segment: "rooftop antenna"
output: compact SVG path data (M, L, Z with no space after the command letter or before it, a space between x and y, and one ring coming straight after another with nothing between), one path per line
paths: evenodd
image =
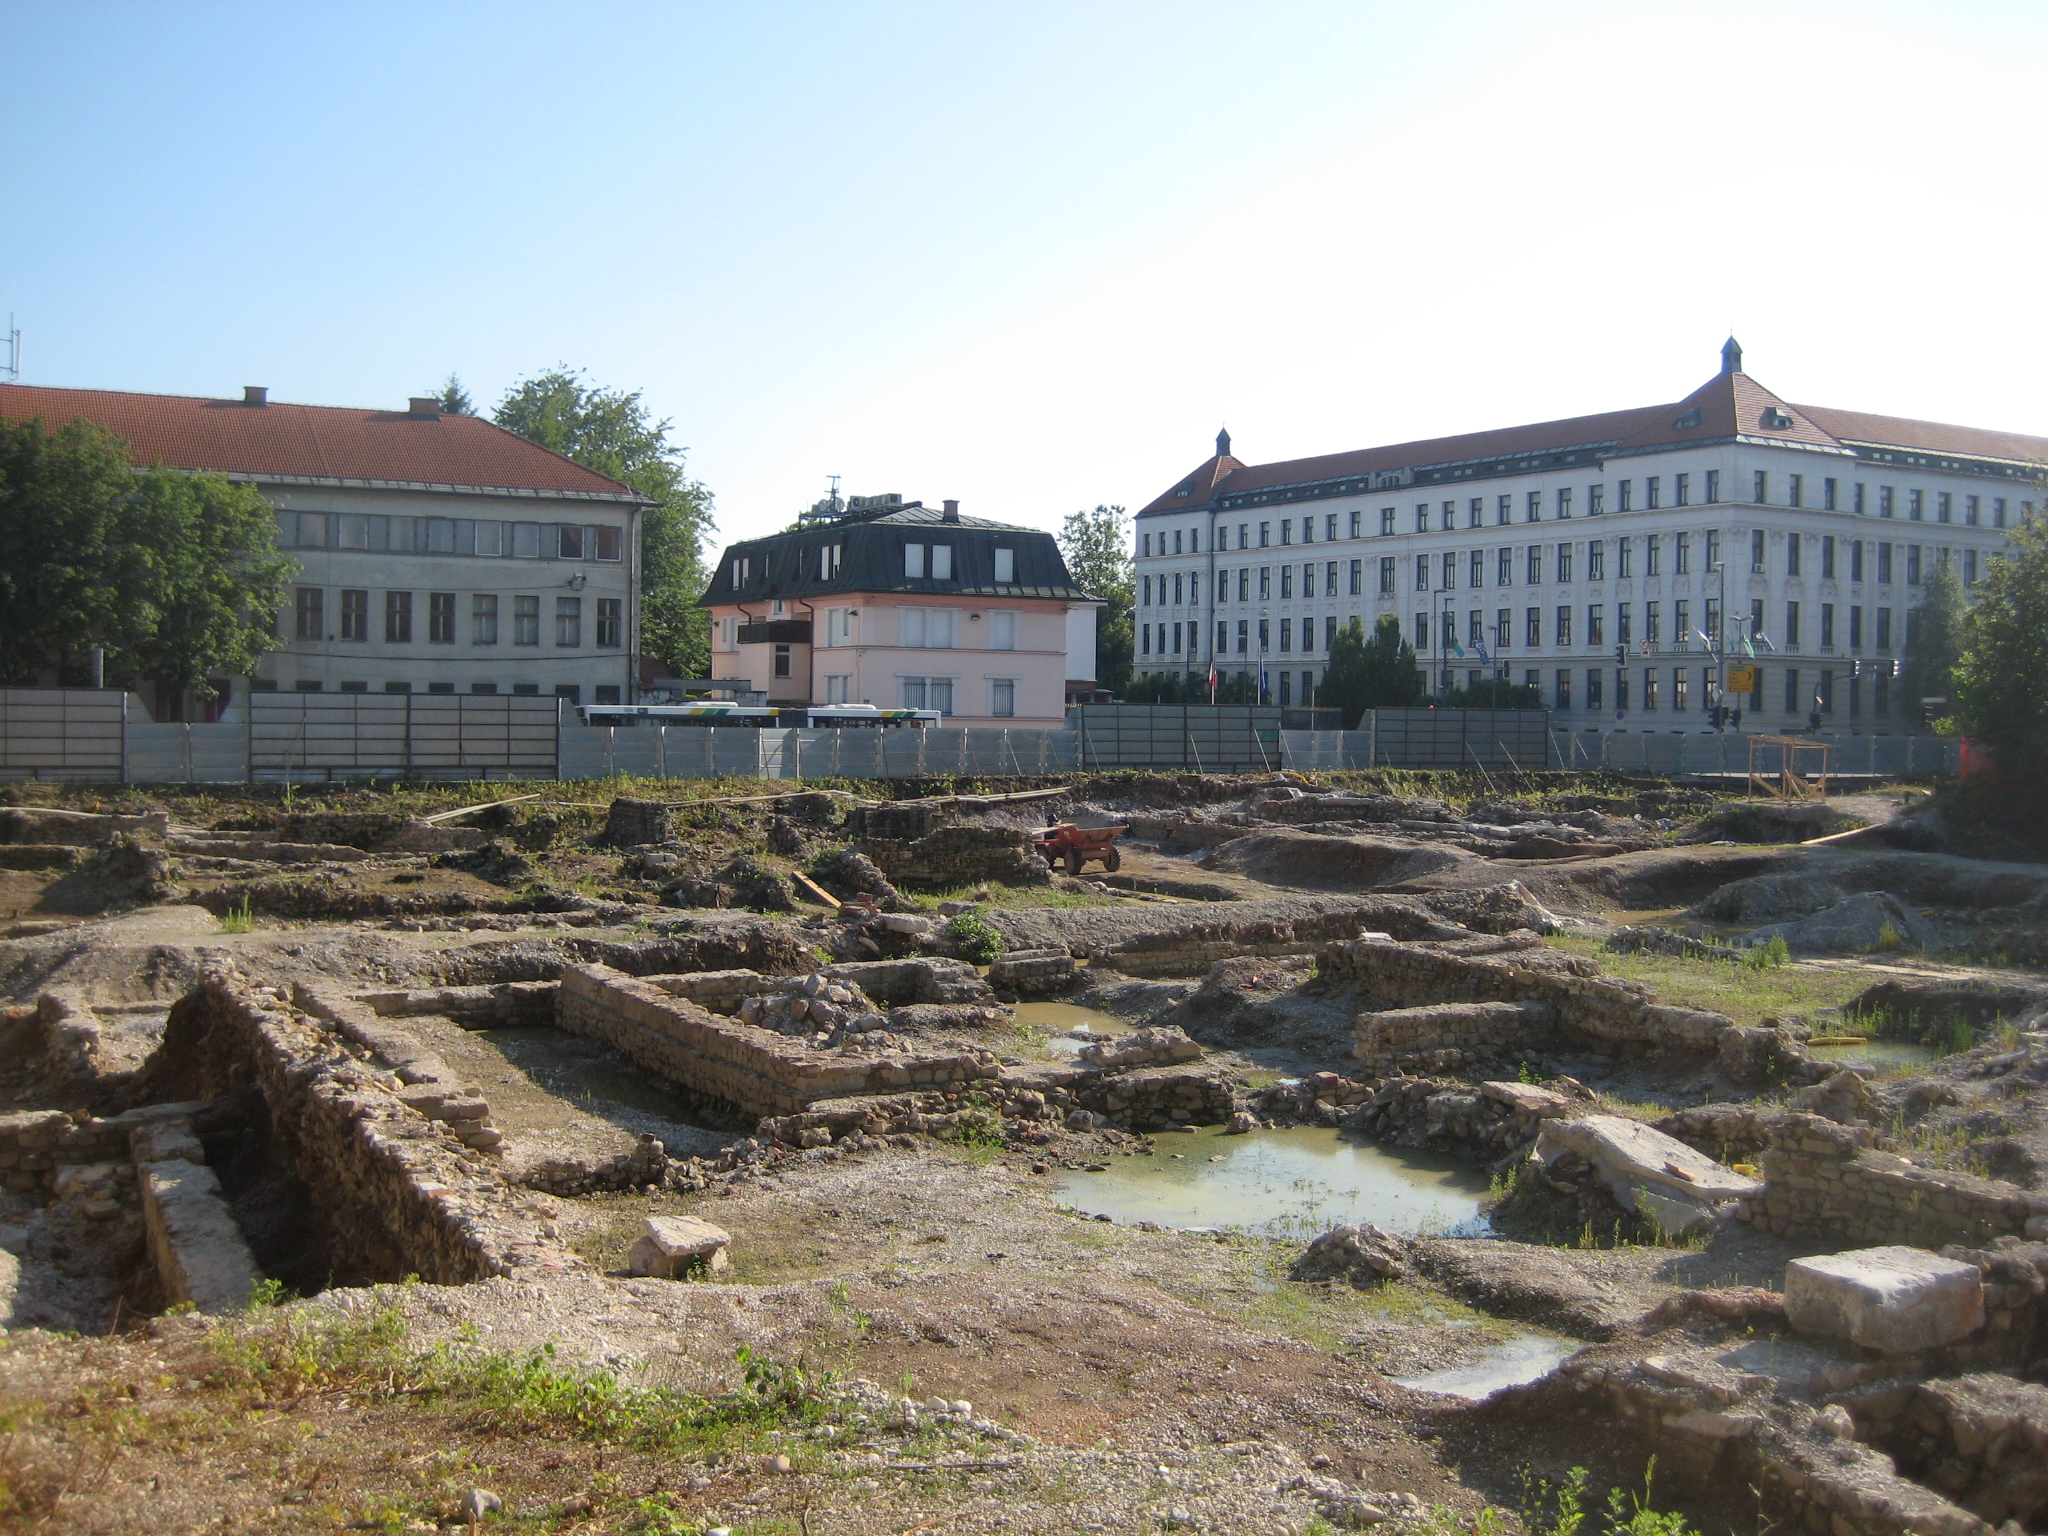
M0 368L8 377L9 382L19 382L22 339L22 333L16 325L14 313L10 312L7 331L4 338L6 345L6 361Z

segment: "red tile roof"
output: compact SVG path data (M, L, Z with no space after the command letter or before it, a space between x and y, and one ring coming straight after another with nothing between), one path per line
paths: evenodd
M2048 461L2048 438L1962 427L1785 403L1747 374L1723 372L1680 402L1261 465L1241 465L1235 459L1211 460L1192 476L1182 476L1138 515L1204 507L1216 496L1366 477L1383 470L1411 469L1579 449L1591 450L1603 458L1622 452L1742 437L1837 449L1846 444L1895 447L1920 452L2020 462ZM1766 411L1775 406L1793 419L1789 427L1767 426ZM1702 420L1696 429L1674 426L1697 406Z
M272 403L94 390L0 384L0 419L17 422L39 417L52 428L83 418L103 424L126 440L135 464L220 472L257 479L333 481L461 487L524 493L633 498L629 488L480 418L463 416L417 417L405 412Z

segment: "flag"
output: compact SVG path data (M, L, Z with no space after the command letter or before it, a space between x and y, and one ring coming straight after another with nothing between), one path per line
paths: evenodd
M1268 681L1266 661L1262 654L1260 661L1259 670L1259 691L1262 699L1268 688Z
M1454 637L1449 639L1448 643L1450 652L1453 656L1463 657L1465 653L1463 647L1458 643Z
M1755 648L1746 630L1740 633L1741 646L1746 657L1754 658L1756 654Z
M1218 688L1219 677L1215 661L1213 657L1207 674L1207 688L1211 695L1212 704Z
M1484 664L1490 664L1491 660L1483 640L1475 640L1474 645L1476 657Z

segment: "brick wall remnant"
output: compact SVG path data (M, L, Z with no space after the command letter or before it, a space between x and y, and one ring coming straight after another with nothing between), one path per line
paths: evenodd
M400 1101L430 1120L443 1122L466 1146L492 1153L502 1144L502 1133L493 1126L487 1101L473 1084L459 1077L440 1056L409 1031L391 1024L362 1003L300 986L294 989L294 1003L390 1067L400 1083L394 1090Z
M857 847L894 885L940 888L987 881L1016 885L1045 884L1051 879L1046 865L1033 849L1029 832L998 823L960 820L957 808L941 800L917 800L856 806L848 812L846 831Z
M345 1256L347 1275L394 1282L414 1273L430 1283L457 1284L488 1277L581 1269L584 1262L542 1231L542 1222L484 1158L402 1100L387 1069L357 1059L330 1025L289 1003L281 990L254 986L228 965L209 971L171 1010L162 1043L140 1074L145 1096L216 1100L222 1112L267 1122L282 1158L306 1186L335 1256Z
M993 1055L979 1051L855 1055L813 1050L775 1032L723 1018L660 987L602 966L571 966L564 971L558 997L558 1026L608 1044L687 1092L752 1117L791 1114L820 1099L993 1079L1001 1070Z
M1354 1033L1354 1054L1368 1069L1384 1073L1410 1068L1441 1071L1508 1053L1545 1047L1556 1020L1556 1007L1547 1003L1491 1001L1437 1004L1358 1013Z
M1066 949L1049 947L1012 951L996 959L989 968L988 984L999 992L1022 996L1034 996L1065 990L1075 982L1077 975L1074 959Z
M382 1017L393 1018L422 1015L444 1016L468 1029L527 1026L552 1023L554 983L534 981L357 993L355 999Z

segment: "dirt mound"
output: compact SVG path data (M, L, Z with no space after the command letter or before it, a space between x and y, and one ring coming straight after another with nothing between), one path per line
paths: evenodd
M1772 801L1731 801L1703 818L1689 835L1692 841L1732 841L1746 843L1785 843L1800 842L1860 825L1860 821L1823 802L1787 803Z
M1202 862L1205 868L1237 873L1272 884L1314 890L1352 891L1386 887L1477 861L1463 851L1403 840L1356 837L1325 837L1274 832L1254 834L1231 841L1211 851Z

